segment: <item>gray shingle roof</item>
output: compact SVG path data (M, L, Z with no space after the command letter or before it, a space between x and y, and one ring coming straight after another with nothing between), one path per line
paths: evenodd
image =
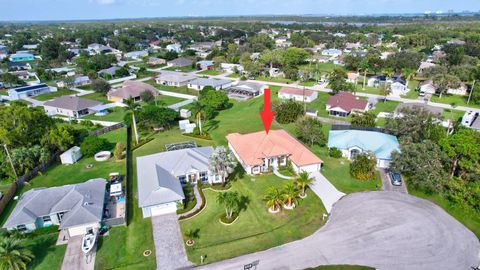
M77 226L84 224L98 222L102 220L106 186L106 180L101 178L97 178L78 184L47 188L39 188L30 190L23 194L19 200L15 208L2 228L11 228L23 224L34 223L37 218L61 212L66 212L63 217L60 227L62 229Z
M159 153L147 156L137 157L137 175L138 183L139 203L140 207L145 207L165 203L172 202L184 199L184 194L180 182L177 177L192 171L204 172L208 171L208 160L213 151L213 147L200 147Z
M192 65L192 60L186 58L180 57L181 58L177 58L168 62L171 65L178 67L180 67Z
M93 100L78 97L74 96L62 96L49 101L48 101L44 103L44 106L47 106L59 108L75 111L77 111L93 107L102 104L101 102Z

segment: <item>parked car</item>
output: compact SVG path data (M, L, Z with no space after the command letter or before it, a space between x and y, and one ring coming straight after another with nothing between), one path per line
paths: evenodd
M402 178L400 174L401 173L395 172L390 172L390 177L392 185L397 186L401 186L402 184Z

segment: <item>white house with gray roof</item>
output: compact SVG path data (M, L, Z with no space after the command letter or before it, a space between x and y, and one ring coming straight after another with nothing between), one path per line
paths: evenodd
M193 75L185 73L172 71L168 71L162 70L156 78L156 83L159 84L178 87L186 85L191 81L197 79L197 77Z
M83 183L46 188L36 188L28 191L23 194L12 212L3 227L9 230L17 229L21 232L29 232L39 228L59 225L60 229L65 231L67 236L71 236L83 235L90 230L97 230L100 226L103 217L106 189L106 180L99 178L89 180Z
M214 150L213 147L199 147L163 152L147 156L137 157L137 163L138 194L139 206L142 208L143 216L148 217L172 213L176 212L178 203L180 203L184 200L185 196L181 185L189 183L195 184L199 181L211 183L221 183L221 177L210 171L208 166L210 157Z
M45 112L49 115L62 115L74 118L78 118L90 114L96 111L92 109L96 106L103 104L98 101L87 99L74 96L62 96L46 102L43 104Z
M187 87L198 91L203 90L204 87L209 86L210 86L217 90L220 90L228 88L232 86L232 81L223 79L202 78L198 78L189 82Z

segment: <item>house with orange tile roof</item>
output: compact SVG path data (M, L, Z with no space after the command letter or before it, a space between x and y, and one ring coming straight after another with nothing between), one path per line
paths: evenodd
M301 143L284 130L271 130L268 134L263 131L246 134L232 133L227 135L228 146L248 174L259 174L269 172L272 168L286 166L290 160L293 169L298 173L302 171L311 172L319 171L323 161L320 159Z

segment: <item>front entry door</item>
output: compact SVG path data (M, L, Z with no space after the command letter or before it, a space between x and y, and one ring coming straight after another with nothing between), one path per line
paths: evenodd
M189 182L193 184L196 184L197 182L197 175L195 174L190 174L188 177Z

